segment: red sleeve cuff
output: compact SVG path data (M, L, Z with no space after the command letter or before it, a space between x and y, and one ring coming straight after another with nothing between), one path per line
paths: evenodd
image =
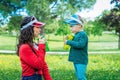
M40 49L45 49L45 44L39 44L38 46L40 51Z

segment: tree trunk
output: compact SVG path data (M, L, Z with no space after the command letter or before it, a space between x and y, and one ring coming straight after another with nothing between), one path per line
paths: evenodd
M47 40L50 40L50 35L48 34Z
M63 35L63 42L65 40L64 33Z
M120 49L120 32L119 34L118 45L118 49Z

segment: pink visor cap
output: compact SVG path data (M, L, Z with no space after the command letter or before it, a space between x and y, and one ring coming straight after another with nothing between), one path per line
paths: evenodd
M21 30L22 30L28 27L33 26L38 27L42 27L46 24L45 23L37 21L38 20L34 17L32 17L31 21L25 25L23 26L22 26Z

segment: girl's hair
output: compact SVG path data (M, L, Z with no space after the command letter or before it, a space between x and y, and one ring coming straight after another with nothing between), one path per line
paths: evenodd
M21 45L26 43L31 46L33 45L34 32L33 29L34 25L33 27L32 25L20 31L20 34L18 40L17 48L17 52L16 52L19 57L19 49ZM25 17L22 22L20 26L21 26L22 29L22 26L26 25L28 23L32 20L33 17L29 16L27 17Z

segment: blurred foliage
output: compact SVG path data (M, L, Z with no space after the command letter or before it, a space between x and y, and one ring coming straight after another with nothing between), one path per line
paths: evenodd
M119 23L120 19L120 11L118 11L115 7L114 10L113 8L109 14L107 14L101 18L101 20L107 27L108 25L108 30L113 30L113 28L116 32L117 34L117 32L120 33L120 21Z
M59 27L56 32L55 35L63 35L63 36L71 33L70 28L69 26L62 22L64 21L60 20L58 23Z
M0 13L5 17L7 17L11 15L11 13L13 13L17 11L19 9L23 7L22 2L21 0L1 0L0 3Z
M48 1L44 0L28 0L27 2L26 9L28 10L28 14L33 15L35 15L38 19L39 20L45 22L46 22L47 26L46 24L45 31L47 33L54 33L58 35L59 33L59 35L63 34L61 35L65 34L64 35L69 33L69 31L63 27L67 27L63 24L63 21L64 17L65 17L74 13L77 11L88 8L91 8L92 6L96 1L97 0L85 0L87 1L76 0L72 1L72 0L47 0ZM59 23L54 23L55 21L56 19L58 22ZM59 25L59 29L58 27ZM68 31L65 31L66 30Z
M12 17L11 17L9 22L8 25L8 30L9 32L16 31L18 35L19 29L20 31L20 26L22 18L22 16L14 16Z
M83 0L85 1L81 0L16 0L18 1L14 0L4 0L0 1L0 14L3 18L4 19L6 19L6 17L10 16L12 17L18 15L16 16L20 15L20 11L22 11L26 10L26 12L28 15L32 15L36 16L38 20L45 22L48 26L45 27L45 32L48 33L53 33L57 31L57 29L60 29L60 28L55 29L57 28L54 26L56 25L60 25L65 27L61 22L57 24L58 23L54 23L56 19L60 18L58 19L62 21L63 21L64 17L65 17L74 13L78 11L80 11L84 9L93 8L91 7L95 4L96 0ZM9 27L10 31L14 28ZM0 24L1 23L2 25L3 20L1 20ZM19 25L17 22L16 25ZM11 23L9 22L9 24L13 24ZM58 30L59 31L61 30Z
M107 30L115 30L116 34L118 34L119 37L118 42L118 47L120 50L120 0L111 0L111 4L114 4L114 8L110 9L112 10L108 12L106 11L104 11L102 16L100 17L98 21L102 23L101 24L105 25Z
M117 32L115 33L120 33L120 0L111 0L111 4L114 4L114 8L110 9L112 10L108 12L108 13L104 11L104 13L102 14L105 14L101 17L100 21L107 26L108 30L114 30Z

